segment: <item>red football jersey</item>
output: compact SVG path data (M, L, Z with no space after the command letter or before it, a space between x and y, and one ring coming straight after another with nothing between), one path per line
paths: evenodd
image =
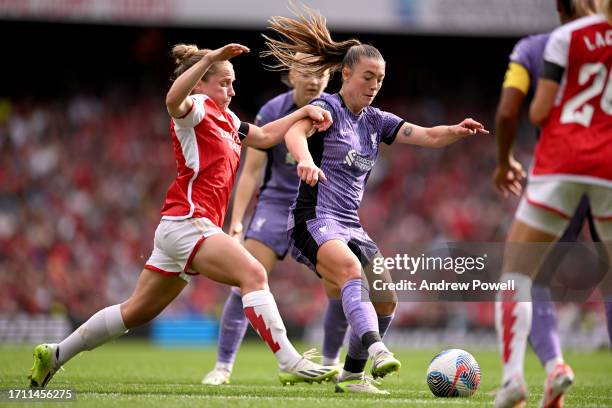
M162 219L179 220L190 218L206 217L219 227L223 224L240 159L241 143L238 133L240 122L236 115L228 109L224 111L220 109L213 100L204 95L192 95L193 106L190 112L180 119L172 118L170 128L177 165L177 176L169 188L161 211Z
M553 32L546 48L544 60L565 68L555 104L542 128L541 138L537 145L532 173L535 177L553 175L585 182L612 186L612 27L603 15L595 15L576 20L561 27Z

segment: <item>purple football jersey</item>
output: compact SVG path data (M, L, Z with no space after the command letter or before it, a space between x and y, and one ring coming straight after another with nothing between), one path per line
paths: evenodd
M284 142L276 145L266 150L267 156L267 162L262 185L261 185L258 198L259 202L265 201L275 205L285 205L289 207L296 197L299 184L299 180L296 167L297 163L294 158L290 155ZM262 106L256 117L255 124L258 126L263 126L268 123L283 117L293 112L298 109L293 98L293 89L275 97ZM328 95L324 93L321 95Z
M284 204L288 207L292 202L296 196L299 183L296 167L297 164L286 148L285 143L280 143L264 151L267 153L267 162L263 182L260 188L258 199L260 201L269 201L275 204ZM289 91L275 97L262 106L256 117L255 124L261 126L290 114L297 109L293 97L293 91Z
M529 74L530 84L530 90L535 90L539 78L543 67L543 56L546 45L550 36L550 32L541 34L532 35L522 38L515 46L510 56L510 61L517 63L525 67Z
M316 165L320 167L327 177L327 181L317 183L313 188L304 183L300 183L297 199L292 208L293 220L290 220L289 228L296 224L315 218L332 218L340 221L359 222L358 211L363 196L365 185L378 156L379 144L383 142L390 144L394 141L397 133L404 121L396 115L368 106L358 115L354 115L345 105L339 93L312 100L311 104L322 107L331 113L334 122L327 131L314 134L308 140L308 147Z

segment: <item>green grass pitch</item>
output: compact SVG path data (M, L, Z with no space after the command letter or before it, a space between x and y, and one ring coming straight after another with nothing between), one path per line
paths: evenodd
M481 367L482 383L476 395L468 399L443 399L434 397L430 392L425 381L425 372L429 361L439 350L394 350L404 366L399 374L383 379L382 387L392 393L388 396L377 396L336 394L332 383L308 385L281 386L278 380L275 360L263 345L256 343L245 343L239 352L231 385L216 387L204 386L199 383L203 376L214 364L215 352L213 348L158 348L146 342L122 340L76 356L54 378L47 388L71 388L77 391L77 401L64 403L53 402L51 406L85 407L111 407L144 406L148 408L197 406L202 407L318 407L333 408L385 406L417 407L428 406L478 407L492 406L494 391L500 380L500 359L495 351L468 350L475 356ZM607 350L590 353L566 353L566 359L572 366L576 374L576 382L566 399L566 407L612 407L612 352ZM25 387L32 362L32 347L0 346L0 388ZM529 406L536 406L541 395L544 373L533 353L528 352L526 362L526 378L530 387L531 396ZM4 403L4 406L21 407L28 406L41 407L41 403Z

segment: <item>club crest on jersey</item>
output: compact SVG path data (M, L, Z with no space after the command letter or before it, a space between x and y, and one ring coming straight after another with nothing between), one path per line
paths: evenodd
M236 142L233 134L222 129L220 129L220 134L223 139L226 139L231 148L237 153L240 154L241 150L241 148L240 144Z
M376 149L378 143L377 140L377 132L375 132L370 135L372 146L373 149Z
M354 166L358 168L359 170L364 171L370 171L373 166L375 162L365 157L360 155L352 148L347 154L344 159L344 163L350 167Z
M267 220L267 219L263 217L259 217L254 220L253 230L258 232L260 231Z

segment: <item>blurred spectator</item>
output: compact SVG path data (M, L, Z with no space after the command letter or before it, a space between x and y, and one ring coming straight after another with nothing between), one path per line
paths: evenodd
M126 298L152 248L152 240L164 194L176 171L167 136L168 116L164 109L162 95L135 94L117 86L100 95L78 94L60 101L34 102L29 99L3 101L6 120L0 120L0 313L69 313L74 322L83 320L105 305L121 302ZM394 255L391 249L403 244L437 241L503 241L517 201L499 199L489 177L494 166L495 148L491 137L477 136L441 150L407 147L383 150L372 176L361 210L364 226L379 245L384 255ZM304 271L294 261L286 260L278 266L270 282L287 325L304 326L316 320L323 312L325 296L313 273ZM466 113L490 123L490 106L456 104L424 98L411 100L409 105L393 97L379 101L381 106L425 125L436 122L454 123ZM467 326L491 326L490 304L468 304L459 312L454 304L429 304L426 314L418 304L401 304L398 310L398 323L438 327L448 325L450 313ZM168 312L199 312L220 314L227 290L203 278L196 278ZM532 146L521 146L520 141L515 153L523 163L528 162ZM474 100L454 94L453 99Z

